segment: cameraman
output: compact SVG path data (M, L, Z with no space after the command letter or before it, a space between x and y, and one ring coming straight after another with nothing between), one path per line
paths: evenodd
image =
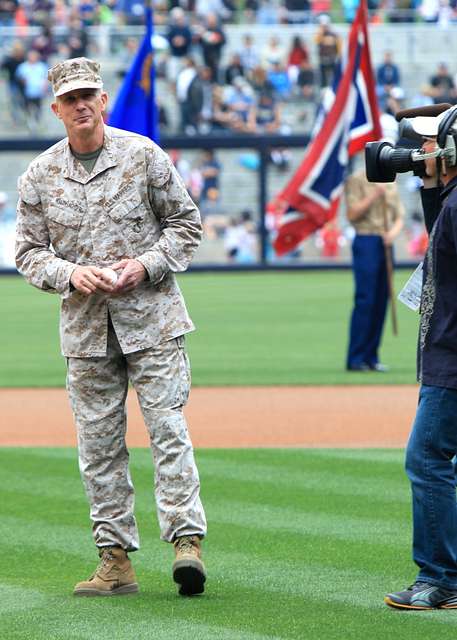
M413 558L419 569L416 581L404 591L386 594L385 603L396 608L425 610L457 608L457 526L456 479L453 460L457 453L457 188L457 167L446 164L443 151L439 158L425 159L426 175L423 179L422 200L427 230L429 234L429 246L424 264L418 356L418 377L421 383L418 408L406 452L406 471L412 486L413 525ZM432 152L438 149L435 137L426 137L421 148L425 151Z
M386 257L386 250L390 252L394 240L401 230L403 225L404 209L395 183L384 184L368 182L364 170L357 170L348 179L345 185L345 192L347 208L347 218L354 228L356 233L352 244L353 270L355 285L354 307L351 315L350 334L346 365L348 371L384 371L388 368L379 362L378 352L383 330L388 298L388 287Z

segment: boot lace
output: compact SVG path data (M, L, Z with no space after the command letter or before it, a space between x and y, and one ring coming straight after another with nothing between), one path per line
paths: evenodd
M94 573L91 579L100 573L103 573L104 569L107 569L109 564L115 559L110 547L107 548L104 548L100 557L100 561L95 572Z

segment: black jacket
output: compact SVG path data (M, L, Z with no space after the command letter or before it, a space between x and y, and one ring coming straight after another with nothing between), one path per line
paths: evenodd
M421 193L426 227L430 237L429 247L424 263L424 274L421 305L421 318L419 334L418 365L418 378L423 384L442 387L457 389L457 188L457 176L442 189L422 189Z

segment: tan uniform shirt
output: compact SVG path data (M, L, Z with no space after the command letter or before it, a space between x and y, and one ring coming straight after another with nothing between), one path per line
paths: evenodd
M72 154L67 139L58 143L36 158L19 180L19 198L17 216L16 263L18 269L33 286L62 296L60 328L62 354L68 357L102 356L106 354L108 309L123 353L129 353L144 349L194 329L173 272L180 272L186 269L201 239L201 223L199 213L167 155L150 140L139 135L105 126L104 147L91 173L87 172ZM99 293L86 296L70 287L70 277L77 265L107 266L125 257L139 259L150 276L133 291L115 296Z
M385 196L376 200L362 216L355 221L351 222L355 229L357 234L362 235L381 235L385 232L384 207L387 215L387 228L390 229L395 221L404 216L404 207L400 199L397 187L395 183L382 183L386 190ZM368 182L364 170L353 173L346 181L345 188L347 206L350 207L358 203L370 194L376 187L376 183L372 183Z

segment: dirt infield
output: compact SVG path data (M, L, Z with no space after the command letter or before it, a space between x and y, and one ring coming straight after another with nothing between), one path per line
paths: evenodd
M404 447L415 411L418 391L417 386L379 386L351 387L251 387L193 388L186 412L194 445L198 447L262 447L269 446L300 447ZM72 418L65 389L0 389L0 446L74 446L76 442ZM134 393L130 391L128 399L128 445L133 446L148 446L148 439Z

